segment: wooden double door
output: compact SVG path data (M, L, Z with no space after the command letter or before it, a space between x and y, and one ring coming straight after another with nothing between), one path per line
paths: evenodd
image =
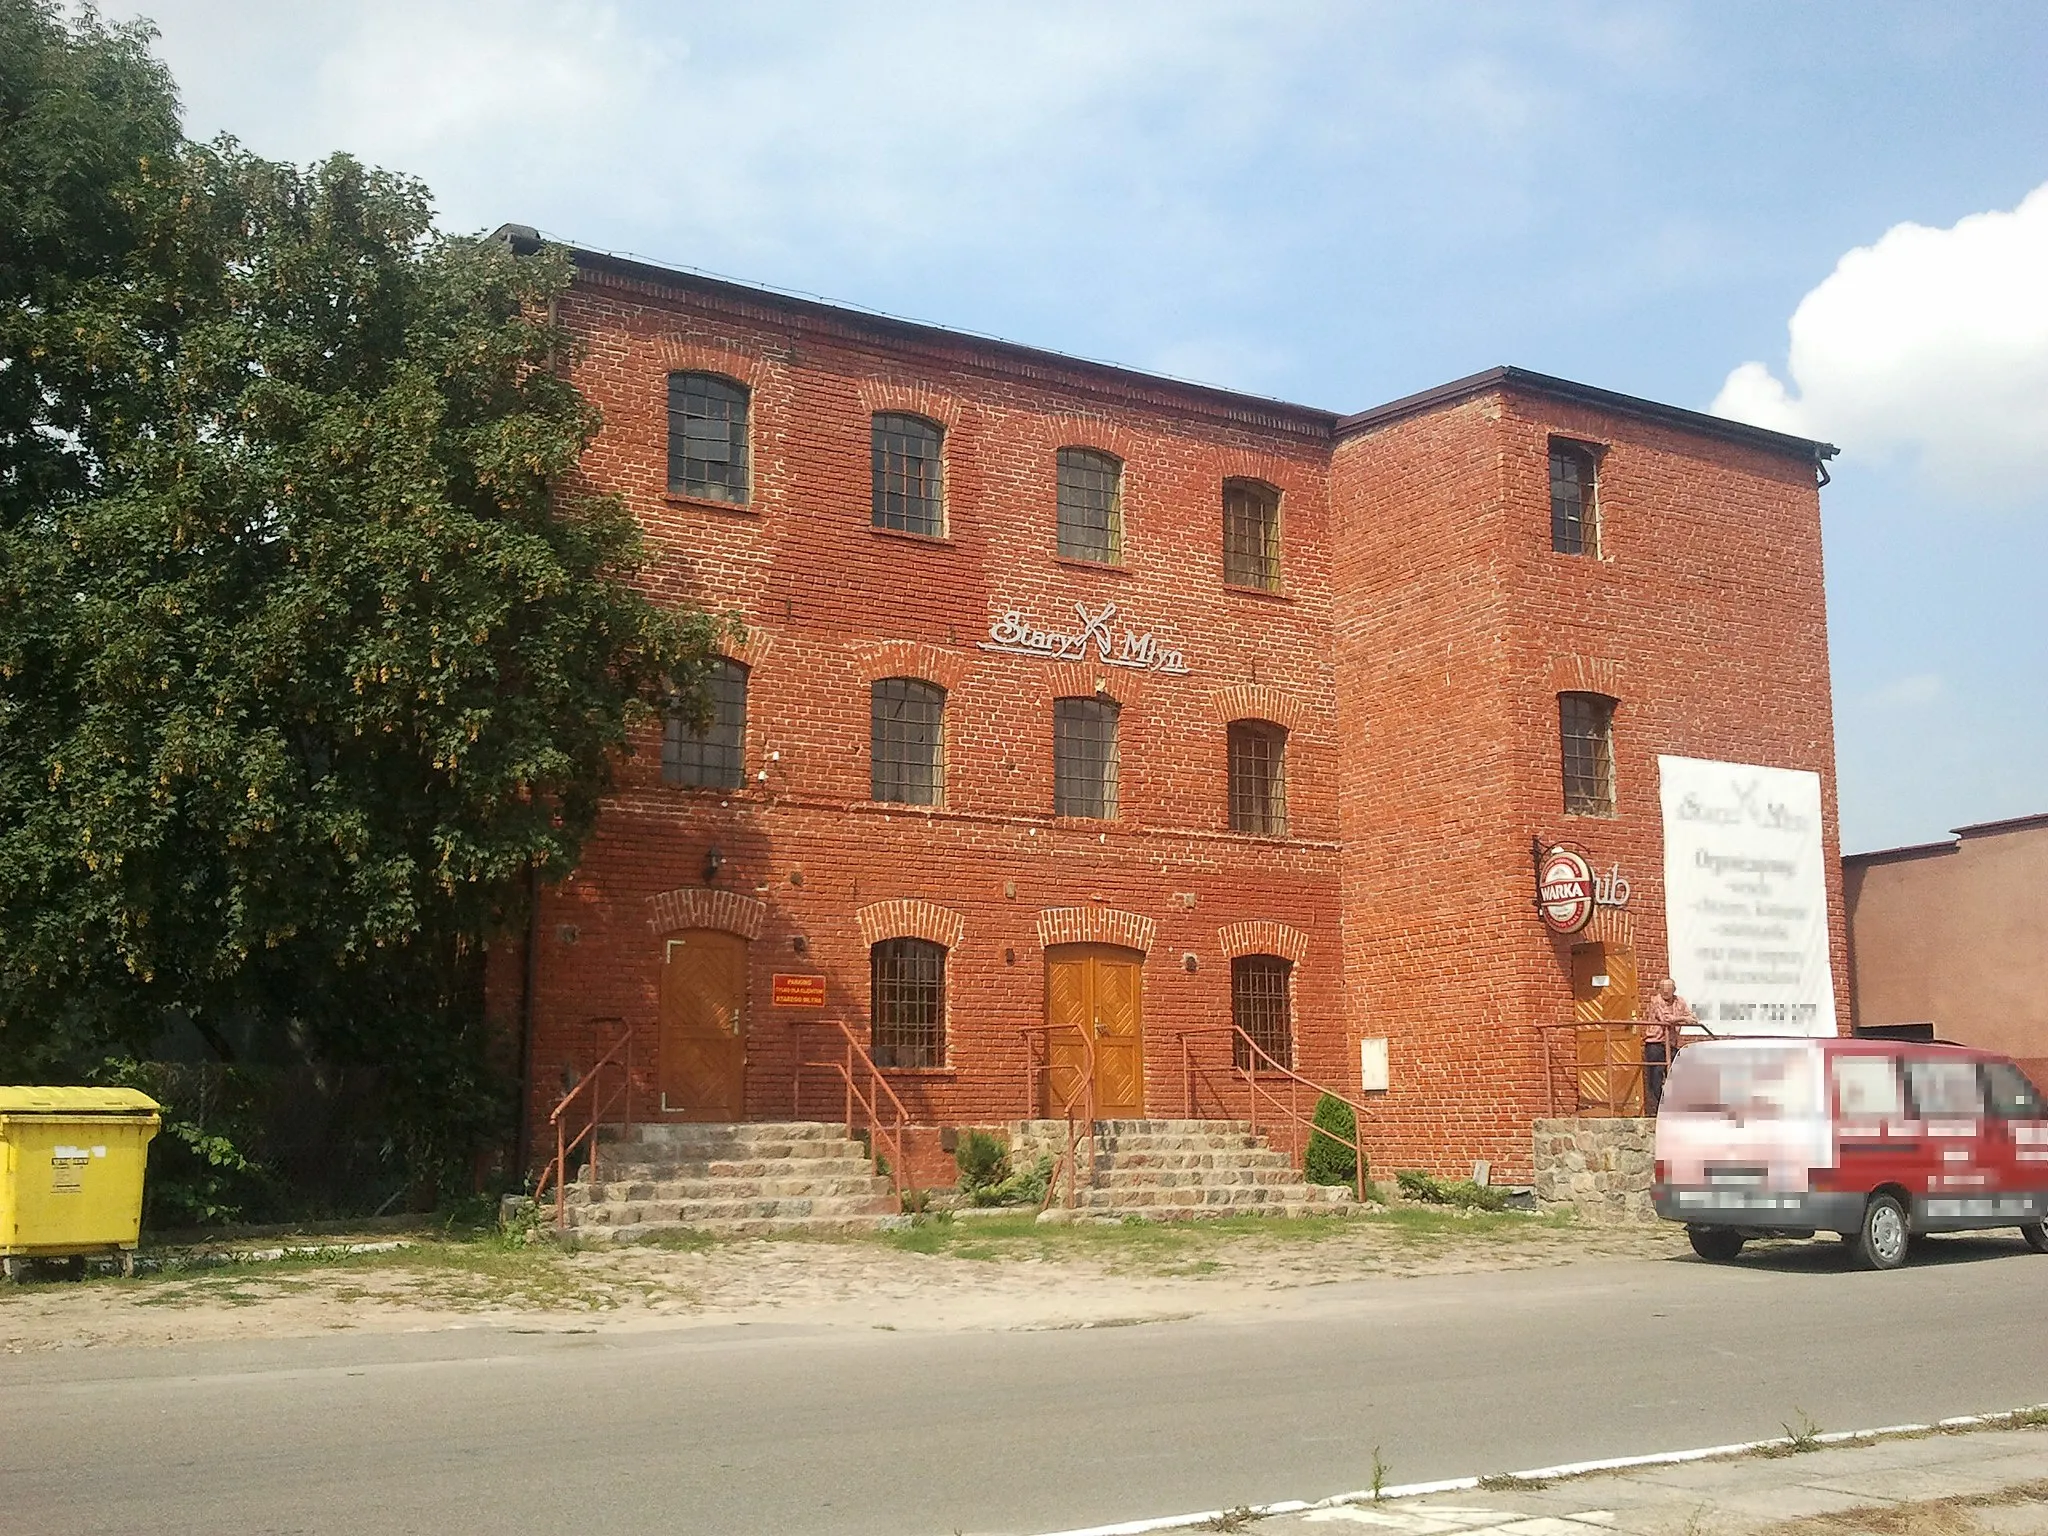
M1064 945L1047 949L1046 1018L1049 1030L1045 1114L1059 1116L1070 1099L1078 1101L1087 1050L1076 1031L1085 1031L1095 1050L1096 1114L1102 1118L1141 1118L1144 1113L1144 1060L1142 1018L1142 953L1104 945Z
M659 1080L663 1112L691 1121L736 1122L744 1118L748 1019L747 1000L748 942L726 931L697 929L669 936L665 942L660 984Z
M1571 951L1580 1110L1596 1109L1619 1115L1641 1115L1646 1099L1639 1030L1635 1023L1640 1003L1637 965L1632 948L1625 944L1595 941L1576 944Z

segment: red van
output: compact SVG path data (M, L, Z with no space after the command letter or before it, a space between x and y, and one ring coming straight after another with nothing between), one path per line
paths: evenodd
M1864 1268L1892 1269L1906 1262L1911 1237L1922 1233L2017 1226L2032 1249L2048 1254L2048 1112L2040 1093L2010 1058L1957 1045L1866 1039L1744 1039L1688 1043L1670 1069L1656 1128L1653 1200L1660 1217L1685 1224L1694 1250L1711 1261L1733 1259L1751 1237L1840 1233Z

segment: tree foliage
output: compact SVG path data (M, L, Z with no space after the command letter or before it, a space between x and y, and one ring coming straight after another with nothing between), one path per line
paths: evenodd
M391 1065L415 1096L407 1156L432 1165L471 1134L449 1095L480 1072L480 945L516 912L529 868L555 880L572 870L638 712L676 691L694 698L721 622L655 607L632 585L642 557L636 526L616 500L579 492L574 472L598 419L564 376L570 341L552 317L571 272L560 251L517 257L501 243L436 234L422 186L338 156L304 170L177 138L169 82L140 35L23 0L0 0L0 185L24 212L0 258L0 435L10 459L0 477L0 1072L41 1073L109 1051L142 1054L169 1022L186 1021L225 1055L241 1041L290 1035L294 1051Z

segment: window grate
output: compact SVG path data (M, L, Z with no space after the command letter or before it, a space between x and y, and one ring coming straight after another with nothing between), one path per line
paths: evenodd
M1597 472L1595 457L1583 448L1553 442L1549 457L1553 551L1575 555L1598 555Z
M1565 808L1567 813L1611 817L1615 811L1615 798L1612 731L1614 701L1595 694L1569 693L1558 695Z
M944 689L916 679L890 678L873 684L871 708L871 790L874 801L938 806L944 802L943 719Z
M669 375L669 407L668 485L672 492L737 503L748 500L748 390L736 383L710 374L682 373Z
M1122 558L1122 531L1120 501L1121 463L1111 456L1087 449L1061 448L1057 457L1057 549L1062 557L1117 564Z
M1256 955L1233 958L1231 976L1233 1024L1244 1034L1233 1037L1234 1064L1240 1069L1269 1069L1269 1063L1256 1057L1245 1037L1275 1063L1288 1068L1293 1067L1290 994L1291 963L1282 957Z
M1119 709L1114 701L1099 697L1056 699L1054 725L1055 815L1114 820L1118 809L1119 754L1117 729Z
M941 433L937 426L916 416L877 413L872 422L873 489L872 526L932 536L943 536Z
M1230 584L1277 592L1280 586L1280 555L1279 492L1272 487L1252 480L1226 480L1223 492L1225 580Z
M1267 721L1236 721L1228 726L1228 776L1229 822L1232 831L1278 836L1286 833L1285 729Z
M921 939L899 938L878 943L871 949L871 993L872 1053L878 1067L933 1068L944 1066L945 947L939 944Z
M713 662L704 679L712 716L704 732L693 731L681 714L671 711L665 722L662 758L662 778L668 784L729 789L740 787L744 781L744 754L748 673L744 665L721 657Z

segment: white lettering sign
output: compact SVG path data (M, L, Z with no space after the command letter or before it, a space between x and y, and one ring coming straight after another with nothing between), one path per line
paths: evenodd
M1659 760L1665 847L1665 897L1671 974L1704 1026L1718 1035L1834 1035L1837 1031L1829 943L1819 775L1808 772L1663 756Z
M1078 601L1073 605L1081 624L1078 630L1069 632L1036 629L1019 609L1010 611L990 625L989 639L979 644L982 650L1039 657L1051 660L1082 660L1093 649L1097 661L1104 665L1180 676L1190 672L1181 651L1163 646L1150 631L1141 633L1114 625L1119 610L1113 601L1092 615L1086 604Z

